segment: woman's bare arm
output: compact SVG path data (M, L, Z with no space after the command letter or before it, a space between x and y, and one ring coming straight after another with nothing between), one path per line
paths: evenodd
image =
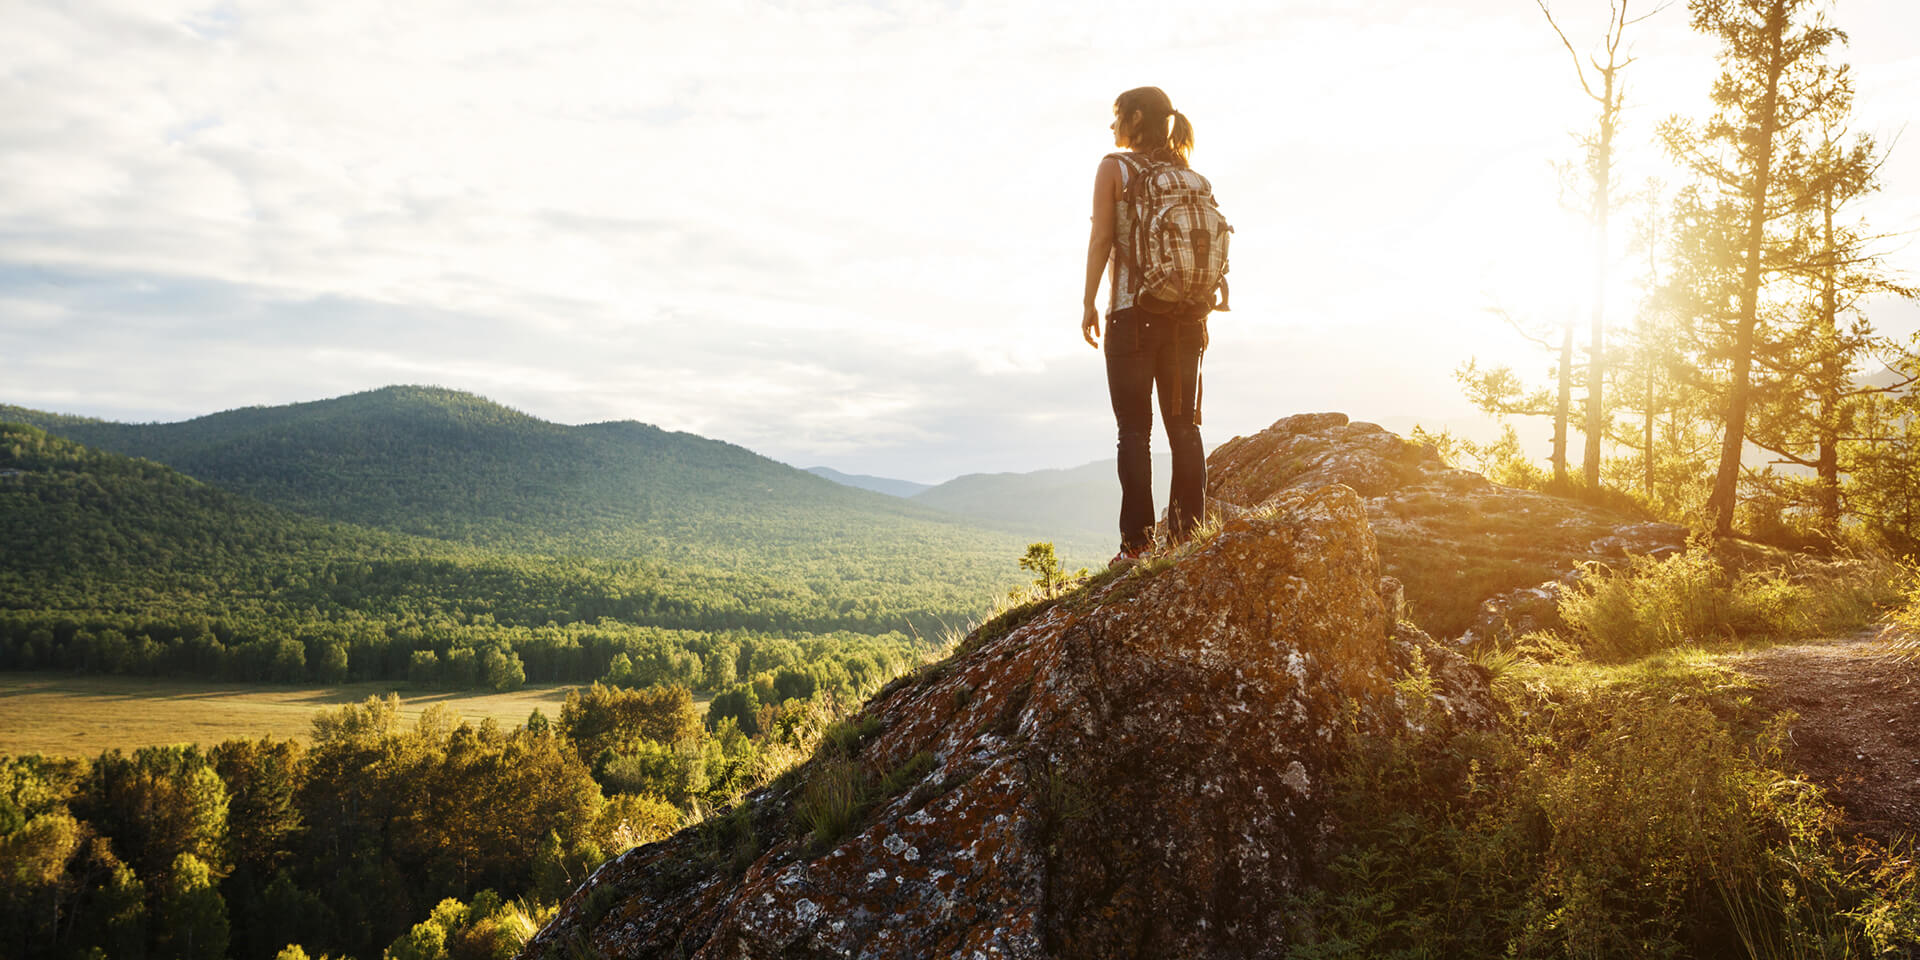
M1120 197L1120 170L1118 161L1109 158L1102 161L1097 171L1093 199L1092 224L1087 254L1082 323L1083 338L1097 349L1100 333L1099 315L1095 302L1100 283L1110 259L1115 238L1114 204Z

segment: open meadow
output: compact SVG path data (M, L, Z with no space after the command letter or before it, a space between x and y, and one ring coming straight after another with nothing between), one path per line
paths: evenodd
M193 742L207 747L230 738L308 738L315 713L395 691L401 698L403 716L412 721L433 704L447 704L463 717L476 722L489 717L508 727L523 723L536 707L555 719L571 685L530 686L508 693L406 689L404 685L377 682L321 686L286 686L44 672L0 672L0 755L35 753L92 757L111 747L129 751L142 746ZM704 711L708 697L697 698L696 707Z

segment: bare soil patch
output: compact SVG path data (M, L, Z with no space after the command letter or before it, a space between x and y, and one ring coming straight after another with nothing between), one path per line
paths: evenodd
M1805 777L1826 788L1846 815L1848 829L1882 840L1920 834L1920 664L1900 657L1870 629L1846 638L1774 647L1734 658L1732 666L1763 681L1759 699L1770 708L1795 712L1788 759Z

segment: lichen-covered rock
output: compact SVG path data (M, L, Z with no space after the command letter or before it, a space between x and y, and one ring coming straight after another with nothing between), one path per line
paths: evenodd
M1364 497L1374 497L1421 479L1430 471L1446 469L1431 446L1409 442L1373 423L1350 422L1344 413L1319 413L1288 416L1254 436L1233 438L1215 450L1208 460L1208 496L1244 506L1257 505L1283 489L1313 489L1333 482L1349 486Z
M1146 564L1043 607L1013 629L990 623L946 663L882 692L861 711L878 726L851 755L851 770L869 785L893 782L826 850L803 835L794 814L811 781L849 772L849 762L826 754L744 801L735 813L616 858L598 870L522 953L526 957L561 957L586 949L608 957L1127 958L1280 956L1287 942L1286 900L1310 877L1330 827L1326 800L1345 728L1390 731L1403 724L1482 724L1490 717L1483 672L1390 618L1393 584L1383 583L1363 501L1347 486L1330 486L1271 498L1168 566Z
M1378 544L1384 570L1404 583L1410 615L1434 634L1459 642L1557 625L1550 584L1574 578L1588 561L1609 562L1637 554L1665 556L1685 549L1686 529L1622 511L1558 496L1497 485L1474 472L1446 467L1432 447L1404 439L1375 424L1352 422L1340 412L1293 415L1252 436L1236 437L1217 448L1208 460L1208 497L1246 508L1331 482L1345 483L1366 497L1366 511Z
M1567 584L1562 581L1549 581L1538 585L1507 591L1483 600L1474 619L1458 640L1463 644L1513 637L1541 630L1557 629L1564 626L1559 611L1560 592ZM1575 579L1578 572L1570 572L1566 579Z

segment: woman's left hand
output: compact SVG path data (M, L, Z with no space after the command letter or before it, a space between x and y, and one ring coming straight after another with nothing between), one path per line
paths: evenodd
M1098 338L1101 334L1099 313L1096 306L1089 304L1084 307L1082 326L1083 337L1090 346L1098 349Z

